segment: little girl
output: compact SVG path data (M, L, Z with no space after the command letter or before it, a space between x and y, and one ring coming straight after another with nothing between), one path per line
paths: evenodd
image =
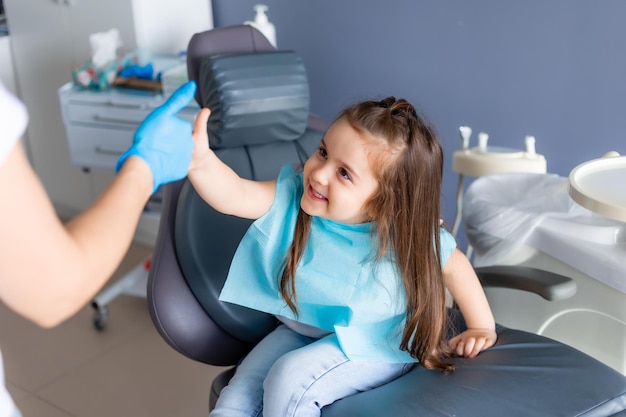
M443 166L442 148L435 134L407 101L390 97L384 100L358 103L344 110L326 133L316 153L307 160L301 175L284 166L276 180L259 182L242 179L210 151L205 126L211 111L204 109L197 118L194 132L195 150L188 177L203 199L220 212L256 220L242 239L219 299L276 315L282 324L265 338L244 359L227 387L223 390L211 416L319 416L322 407L349 395L380 386L408 372L417 363L427 368L450 371L454 368L445 361L451 352L471 358L497 341L494 319L479 282L469 262L457 248L453 238L440 224L440 197ZM446 287L450 292L467 322L468 330L447 341Z

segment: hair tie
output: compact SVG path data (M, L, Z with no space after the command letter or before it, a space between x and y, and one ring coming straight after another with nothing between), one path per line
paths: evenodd
M396 102L396 98L392 96L391 96L382 100L378 103L380 107L387 109L388 109Z

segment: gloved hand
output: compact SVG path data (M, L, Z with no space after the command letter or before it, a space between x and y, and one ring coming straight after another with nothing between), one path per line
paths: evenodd
M177 89L167 101L150 113L137 129L134 135L133 145L119 158L116 168L117 173L127 158L133 155L140 157L147 163L152 172L154 180L154 192L161 185L165 183L178 180L186 176L191 162L194 145L192 137L192 124L176 116L177 112L184 108L194 96L196 89L196 82L190 81Z

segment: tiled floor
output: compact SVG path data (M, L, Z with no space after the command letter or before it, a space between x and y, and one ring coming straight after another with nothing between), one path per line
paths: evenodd
M110 316L105 331L95 331L92 321L93 310L88 305L68 321L53 329L42 329L17 315L0 303L0 348L3 354L8 388L24 417L141 417L208 416L208 397L211 379L224 369L194 362L177 353L164 342L154 328L150 319L145 298L121 295L109 304ZM134 245L114 278L129 270L150 254L150 248Z

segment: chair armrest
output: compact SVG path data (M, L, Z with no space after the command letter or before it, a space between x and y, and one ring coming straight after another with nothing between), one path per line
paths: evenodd
M159 230L148 278L147 297L150 315L155 327L163 339L174 349L190 359L216 366L226 366L235 365L251 349L252 345L234 337L230 333L223 330L203 308L191 290L182 272L175 252L173 224L176 218L178 198L186 179L165 185Z
M534 293L549 301L557 301L569 298L575 294L577 290L577 285L571 278L547 271L529 267L521 266L488 266L484 267L476 267L475 271L484 287L492 287L514 289L521 290Z

